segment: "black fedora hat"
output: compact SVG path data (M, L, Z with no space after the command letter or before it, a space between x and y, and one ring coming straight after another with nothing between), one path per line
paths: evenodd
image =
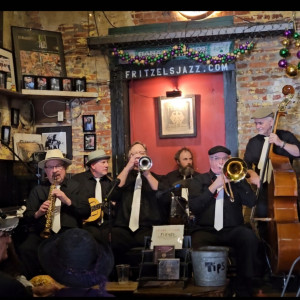
M91 287L98 284L108 277L113 268L114 262L113 254L111 248L107 245L98 243L89 232L80 228L71 228L60 234L55 235L41 243L38 250L38 254L41 265L45 272L58 282L69 287Z

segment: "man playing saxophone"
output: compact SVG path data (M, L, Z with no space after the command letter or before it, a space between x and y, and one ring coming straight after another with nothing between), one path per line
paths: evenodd
M59 149L47 150L45 159L38 163L39 168L44 169L47 180L46 182L36 186L32 189L27 200L26 206L26 210L24 214L24 222L28 227L28 233L26 237L18 247L20 258L23 263L25 276L30 279L35 276L43 273L40 267L37 250L40 243L46 238L50 238L56 234L59 234L70 228L82 227L82 220L90 216L91 211L87 196L82 190L79 183L66 177L67 170L68 166L72 164L72 161L64 157L62 152ZM47 212L51 208L51 213Z

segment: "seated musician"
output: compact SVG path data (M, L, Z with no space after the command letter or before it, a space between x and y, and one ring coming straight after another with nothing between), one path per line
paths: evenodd
M195 215L195 219L196 225L191 234L192 246L193 250L197 250L200 246L227 246L232 247L235 251L237 270L237 276L231 281L233 290L237 297L251 297L253 293L252 280L255 274L255 260L258 248L258 239L253 230L244 224L243 211L243 205L250 207L254 206L256 202L256 196L250 185L246 179L230 183L230 179L225 176L223 172L223 166L230 157L231 151L227 148L223 146L216 146L208 150L210 169L207 173L200 174L194 177L190 184L189 195L189 203L191 212Z
M147 148L145 144L137 141L130 146L128 154L128 162L118 176L120 183L118 187L120 191L119 197L120 204L118 208L116 217L113 225L111 245L115 256L115 264L124 263L123 255L131 248L144 246L144 236L152 236L152 225L162 225L167 224L167 220L163 219L165 208L164 203L156 198L156 193L158 185L158 179L160 176L150 171L151 164L144 166L139 164L140 158L147 155Z
M193 155L192 151L188 147L183 147L176 152L174 156L175 161L177 165L177 169L170 172L163 176L159 182L158 187L158 191L157 195L161 195L161 197L168 197L168 201L170 205L169 212L170 224L185 224L185 235L189 235L189 229L193 224L193 217L190 213L188 203L189 185L191 180L199 173L194 170ZM176 187L170 192L164 193L173 187ZM175 198L171 199L172 193ZM178 183L178 189L176 186Z
M72 161L64 157L60 149L47 150L45 159L38 163L38 167L45 170L47 181L34 187L30 192L26 205L27 207L23 217L24 221L28 226L28 234L24 241L18 247L20 259L24 266L24 275L29 279L42 273L41 267L38 260L38 246L46 237L50 238L70 228L78 227L82 227L82 220L90 217L91 211L87 196L82 190L79 183L66 177L67 170L68 166L72 164Z
M105 231L109 226L112 221L114 210L111 210L111 214L108 213L108 203L106 203L106 198L111 188L113 183L112 179L108 176L109 162L110 156L106 154L104 150L100 149L92 152L88 155L88 159L86 163L89 169L86 171L73 175L72 179L80 183L82 189L86 190L88 194L92 211L91 216L83 223L83 228L91 233L97 241L108 241L107 231Z
M263 149L264 147L265 137L268 137L268 143L274 144L273 151L276 154L288 157L292 165L293 159L300 156L300 141L296 138L294 134L289 131L283 130L276 130L276 134L272 132L274 120L274 114L271 108L267 107L263 107L256 110L252 117L257 130L258 134L250 139L247 144L244 159L248 167L248 173L250 177L248 181L259 188L261 183L260 175L260 171L263 168L264 160L268 157ZM255 211L255 217L264 218L268 216L267 200L268 198L267 192L268 180L268 176L271 175L267 168L265 178L262 179L263 185L259 194L258 200ZM260 235L263 239L266 239L267 233L267 226L266 222L258 222L258 228Z

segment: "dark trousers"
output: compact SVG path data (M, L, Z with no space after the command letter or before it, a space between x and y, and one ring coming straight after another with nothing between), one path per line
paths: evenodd
M230 228L224 228L218 232L213 228L205 229L201 229L193 232L191 237L193 250L195 250L202 246L224 246L233 247L236 258L237 270L237 275L244 278L251 278L255 275L255 271L256 259L258 251L258 246L259 242L253 230L248 227L244 225Z

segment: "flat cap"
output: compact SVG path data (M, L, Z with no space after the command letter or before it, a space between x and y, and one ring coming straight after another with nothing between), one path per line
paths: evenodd
M223 146L219 145L217 146L215 146L208 150L208 155L212 155L216 153L223 152L229 155L231 154L231 151L227 148Z
M268 117L274 117L274 114L271 108L269 107L262 107L258 109L253 113L253 114L251 118L252 119L260 119Z
M100 149L101 150L97 150L92 152L88 155L88 158L86 164L88 166L90 166L91 163L99 160L108 159L110 158L110 156L106 154L104 150Z

